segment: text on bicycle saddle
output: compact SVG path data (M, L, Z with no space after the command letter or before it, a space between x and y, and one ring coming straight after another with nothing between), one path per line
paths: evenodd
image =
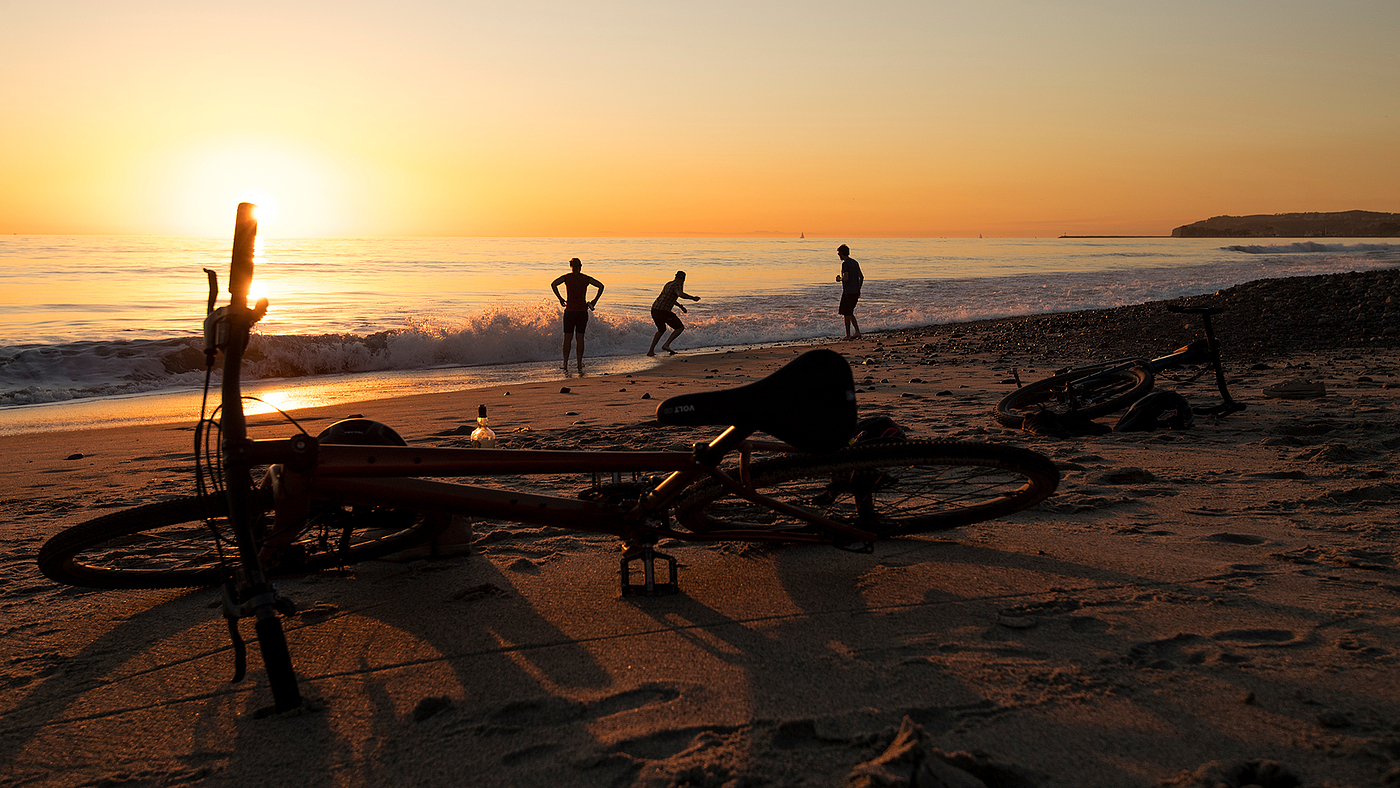
M693 426L712 425L731 426L762 431L802 451L813 452L834 451L847 445L853 433L857 414L853 376L848 362L838 353L828 349L815 349L807 352L762 380L732 389L681 395L669 398L657 407L657 420L663 424Z

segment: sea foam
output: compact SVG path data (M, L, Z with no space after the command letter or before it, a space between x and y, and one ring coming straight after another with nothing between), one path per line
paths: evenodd
M311 381L316 378L452 370L452 386L499 378L496 371L561 361L560 311L547 286L563 267L534 258L573 250L608 287L584 335L590 359L642 359L656 332L648 307L660 287L680 265L690 272L685 288L703 299L684 302L686 331L673 345L682 350L812 341L841 335L835 258L829 241L541 239L431 240L357 239L288 246L259 267L259 279L272 281L272 308L251 341L243 374L247 381ZM1222 246L1211 239L952 239L868 239L856 244L867 278L857 315L864 332L1000 317L1109 307L1208 293L1249 280L1387 267L1400 263L1400 245L1380 243L1293 241L1278 244ZM0 302L0 408L196 388L205 378L202 344L203 282L181 255L226 253L223 243L195 249L188 243L146 241L136 255L115 238L70 247L23 238L2 240L36 259L7 272L8 293L38 293L26 302ZM138 281L166 287L160 298L104 298L106 269L120 269L112 283ZM133 338L137 325L158 326L153 337ZM50 291L65 303L37 304Z

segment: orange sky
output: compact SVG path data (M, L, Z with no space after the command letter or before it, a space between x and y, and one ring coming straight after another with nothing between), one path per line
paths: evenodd
M1211 215L1361 209L1400 212L1400 4L1390 0L1207 2L745 2L282 2L192 3L182 0L10 0L0 10L0 232L228 235L240 199L262 205L262 233L276 235L491 235L564 236L776 233L815 236L1041 236L1065 234L1158 234Z

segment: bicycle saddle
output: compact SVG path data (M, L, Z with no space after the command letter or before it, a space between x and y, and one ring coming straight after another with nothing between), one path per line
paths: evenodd
M800 450L810 452L830 452L846 446L853 435L857 413L853 377L849 364L839 353L826 349L816 349L805 353L764 379L737 388L675 396L663 401L657 408L657 420L664 424L691 426L730 426L764 432Z
M1211 315L1219 314L1225 311L1223 307L1207 306L1188 306L1167 304L1168 311L1179 313Z

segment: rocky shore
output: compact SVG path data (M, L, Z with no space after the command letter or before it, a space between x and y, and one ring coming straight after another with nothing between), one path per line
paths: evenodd
M1161 355L1201 335L1200 319L1168 311L1167 304L1214 305L1226 310L1212 319L1228 362L1261 363L1289 353L1348 349L1393 348L1400 344L1400 268L1373 271L1253 281L1207 295L1123 307L950 324L894 332L897 336L925 341L927 353L961 355L992 352L1011 362L1045 360L1073 364L1130 354Z

